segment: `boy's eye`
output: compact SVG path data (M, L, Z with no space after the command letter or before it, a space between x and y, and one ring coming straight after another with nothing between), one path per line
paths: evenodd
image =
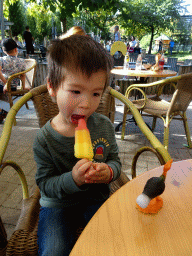
M94 93L94 96L99 97L100 95L100 93Z
M72 93L76 94L80 94L80 91L76 90L72 90Z

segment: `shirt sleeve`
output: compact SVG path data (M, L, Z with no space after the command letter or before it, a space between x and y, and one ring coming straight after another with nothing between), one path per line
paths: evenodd
M47 196L51 198L57 198L62 199L65 195L66 194L71 194L82 191L86 190L86 187L83 187L83 189L79 188L74 181L72 175L72 171L66 172L62 174L59 174L55 165L52 159L52 157L45 142L44 140L43 142L43 136L39 136L38 133L34 142L33 148L34 154L34 158L37 164L36 182L41 192L42 192Z
M121 172L121 169L122 165L120 159L118 155L119 154L119 150L117 144L115 136L115 132L114 128L111 123L110 127L109 132L112 136L110 137L112 138L110 142L110 151L108 155L106 160L106 164L110 166L112 168L113 172L113 177L112 181L116 180L120 176Z

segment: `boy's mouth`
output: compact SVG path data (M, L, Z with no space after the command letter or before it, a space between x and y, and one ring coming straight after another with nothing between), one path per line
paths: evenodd
M81 115L73 114L71 117L71 119L72 123L77 124L78 124L78 120L81 119L85 119L85 115Z

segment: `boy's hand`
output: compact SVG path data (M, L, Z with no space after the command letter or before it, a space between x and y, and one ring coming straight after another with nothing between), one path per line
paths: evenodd
M111 176L111 172L107 164L103 163L93 163L92 166L94 168L90 168L85 175L85 182L88 183L108 183L110 180Z
M72 171L72 176L77 186L80 186L86 183L85 180L85 175L88 170L92 170L93 169L92 165L93 165L92 161L90 161L86 159L83 159L79 160L73 168Z

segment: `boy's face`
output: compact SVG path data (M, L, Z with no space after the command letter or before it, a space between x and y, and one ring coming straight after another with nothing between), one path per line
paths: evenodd
M96 110L100 102L106 80L106 74L103 70L92 74L90 78L88 78L81 73L83 72L68 71L64 81L59 87L55 93L50 86L47 87L51 96L56 96L56 100L58 105L59 111L59 120L65 125L73 127L77 127L78 119L83 118L87 121L88 117Z

